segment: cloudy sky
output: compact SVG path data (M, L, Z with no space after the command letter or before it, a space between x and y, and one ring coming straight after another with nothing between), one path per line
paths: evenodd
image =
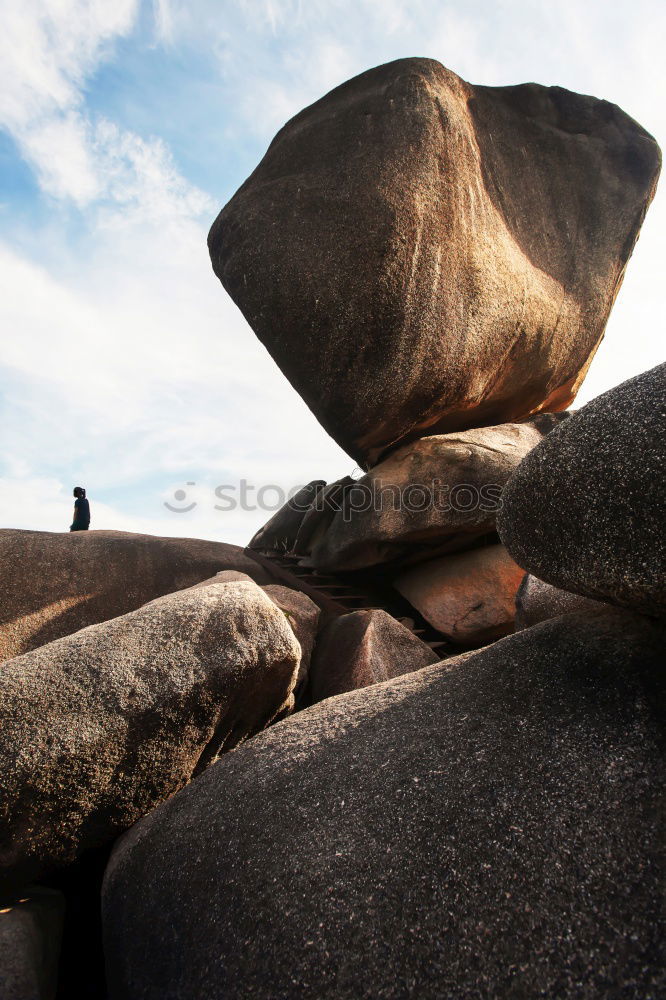
M243 544L269 515L265 510L215 511L217 485L278 485L284 490L313 478L334 479L353 470L353 462L331 441L271 361L211 272L206 246L206 232L217 213L261 157L274 133L290 116L342 81L373 65L404 56L433 56L475 84L502 85L530 81L560 85L616 102L664 143L666 124L662 68L666 8L661 2L578 0L233 0L0 0L0 253L1 379L0 525L60 531L69 525L72 485L87 486L96 527L207 537ZM579 397L579 403L664 360L662 285L666 262L664 192L651 208L601 348ZM191 508L188 512L172 513L164 505ZM266 505L279 494L264 491ZM244 506L256 505L251 491Z

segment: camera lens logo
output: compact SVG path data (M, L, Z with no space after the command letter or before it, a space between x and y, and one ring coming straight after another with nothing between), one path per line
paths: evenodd
M177 513L187 513L194 509L197 505L196 501L193 501L189 504L182 507L183 502L187 500L187 491L181 488L174 490L173 499L182 506L174 506L169 502L165 500L164 505L169 511ZM191 487L197 484L194 482L187 482L186 486Z

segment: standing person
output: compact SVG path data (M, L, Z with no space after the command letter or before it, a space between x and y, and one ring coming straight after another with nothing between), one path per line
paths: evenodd
M89 503L86 497L86 490L82 487L78 486L73 489L73 494L75 498L74 507L73 521L70 527L70 531L88 530L90 521L90 512Z

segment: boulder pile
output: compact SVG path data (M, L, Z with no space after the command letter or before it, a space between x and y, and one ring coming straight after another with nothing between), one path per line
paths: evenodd
M666 660L666 364L618 386L576 412L568 411L599 342L656 182L661 158L654 139L616 106L557 88L472 86L433 60L406 59L363 73L301 112L278 133L261 163L213 223L209 243L214 269L265 345L326 428L365 471L332 484L313 479L260 529L247 547L101 531L69 535L0 530L3 605L0 625L0 939L0 997L75 996L82 973L75 959L57 974L57 957L99 949L94 993L109 1000L351 1000L656 997L666 990L659 950L663 879L664 683Z

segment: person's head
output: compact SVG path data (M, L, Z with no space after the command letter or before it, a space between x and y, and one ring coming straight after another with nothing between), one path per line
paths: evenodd
M78 486L73 489L73 493L74 497L81 499L86 497L86 490L82 487Z

